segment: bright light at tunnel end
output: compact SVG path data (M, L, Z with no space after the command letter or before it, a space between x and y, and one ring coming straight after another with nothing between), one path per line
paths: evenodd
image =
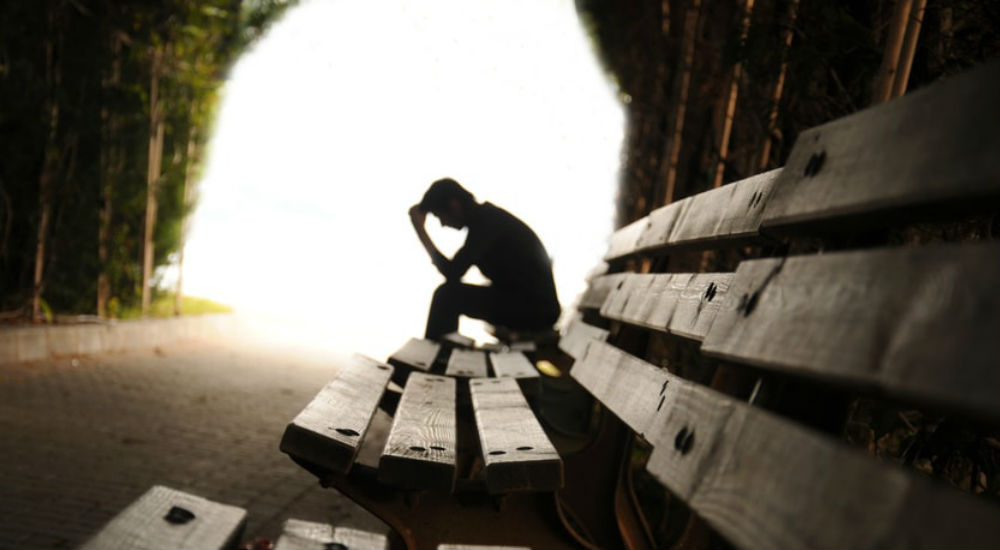
M435 178L453 176L475 194L512 212L536 229L552 258L561 302L567 310L585 286L584 276L600 259L611 231L624 121L621 106L597 62L571 1L435 2L311 0L292 9L233 69L224 97L186 253L185 292L229 303L240 311L267 315L269 331L288 333L281 338L311 340L341 351L358 351L382 359L411 336L422 336L430 294L441 280L415 238L405 213ZM460 247L463 234L438 228L430 221L431 235L447 255ZM463 323L462 331L483 340L477 325Z

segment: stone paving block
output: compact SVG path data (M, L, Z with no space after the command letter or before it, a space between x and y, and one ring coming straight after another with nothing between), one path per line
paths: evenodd
M49 356L46 333L45 330L32 327L26 327L22 328L14 329L17 335L18 349L18 361L30 361L44 359Z
M70 326L54 326L45 328L48 350L48 355L63 356L73 356L79 353L77 337L77 326L68 325Z
M0 332L0 364L19 361L18 350L18 343L17 332L12 329L2 329Z
M77 342L77 352L81 354L92 354L99 353L105 350L106 346L105 342L107 329L103 325L82 325L76 328Z

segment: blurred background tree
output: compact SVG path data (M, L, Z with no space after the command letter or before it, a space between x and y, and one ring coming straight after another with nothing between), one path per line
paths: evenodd
M285 0L172 0L118 1L55 0L42 2L7 2L0 5L0 145L3 161L0 165L0 314L4 319L39 319L45 310L116 316L126 309L148 308L156 268L174 260L181 249L185 217L190 213L197 172L201 166L220 87L236 57L291 5Z

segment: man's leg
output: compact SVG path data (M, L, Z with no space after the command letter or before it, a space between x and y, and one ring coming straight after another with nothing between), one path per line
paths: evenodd
M429 312L424 338L437 339L448 333L457 331L460 314L492 322L495 318L496 301L495 291L491 287L471 285L460 283L444 283L435 290Z

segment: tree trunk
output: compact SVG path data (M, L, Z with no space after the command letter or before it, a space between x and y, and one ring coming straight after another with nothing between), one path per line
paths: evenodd
M899 97L905 94L912 65L922 25L927 0L915 0L912 8L906 30L899 67L893 84L891 98Z
M151 73L149 142L148 157L146 211L145 215L141 299L141 310L143 318L148 315L151 295L150 283L153 267L154 254L153 239L156 221L157 201L157 185L161 170L164 127L162 111L158 96L158 88L163 52L163 46L157 46L153 53Z
M197 138L197 128L196 123L197 103L193 102L190 111L190 122L186 155L185 175L182 194L183 198L183 207L181 235L178 260L178 273L175 293L174 314L178 316L182 314L183 269L184 265L184 253L189 225L189 219L187 210L190 204L193 185L191 181L194 164L194 160Z
M913 0L897 0L885 45L883 60L874 84L871 104L875 105L886 101L891 98L894 84L899 67L901 53L911 10L913 6Z
M665 175L658 179L663 181L663 192L656 197L656 205L665 205L672 202L676 183L677 169L681 148L688 96L694 60L694 46L698 31L698 22L701 4L701 0L692 0L686 11L683 32L683 43L681 53L681 66L675 75L673 101L674 105L670 135L666 149Z
M111 39L111 48L112 60L109 72L102 82L103 94L101 111L102 137L100 168L102 205L99 213L98 248L99 271L97 289L97 315L104 318L107 314L107 304L110 298L111 290L109 275L109 246L113 207L113 195L114 185L123 168L123 159L118 143L119 120L109 109L109 92L116 89L120 83L121 74L121 38L116 36Z
M41 297L44 285L44 271L48 231L50 223L52 204L52 188L58 167L58 149L56 143L59 118L59 105L57 97L57 89L61 78L53 40L55 13L49 12L49 36L45 42L47 99L48 131L43 156L42 167L39 179L39 217L35 255L31 304L32 304L32 322L37 323L41 321Z
M738 60L732 69L729 91L725 106L725 111L718 149L718 157L713 184L713 188L721 187L723 181L728 149L739 92L739 88L742 77L742 63ZM755 0L744 0L744 10L741 25L740 42L745 43L748 33Z
M771 100L771 109L768 117L767 134L762 147L759 168L761 172L768 169L770 165L770 159L773 141L778 138L778 123L779 106L783 93L783 89L787 73L789 52L794 36L794 26L797 16L799 0L791 0L788 7L783 45L781 55L781 63L778 76L775 82Z

